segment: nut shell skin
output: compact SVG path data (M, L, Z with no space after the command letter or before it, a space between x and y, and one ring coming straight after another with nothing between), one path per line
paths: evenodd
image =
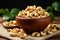
M50 18L51 17L41 18L24 18L17 16L16 17L16 22L17 22L19 27L23 29L25 32L31 34L29 33L35 32L39 32L45 29L51 21Z

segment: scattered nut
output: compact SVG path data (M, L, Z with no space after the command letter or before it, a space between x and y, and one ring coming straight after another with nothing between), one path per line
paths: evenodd
M17 35L18 38L20 34L24 32L18 32Z
M48 30L48 34L52 34L53 32L50 30Z
M20 29L18 28L12 28L15 30L20 31Z
M12 21L6 22L8 21L4 22L3 21L3 25L5 28L9 28L12 27L10 28L17 27L18 26L17 22L14 20Z
M20 29L20 32L26 32L22 29Z
M46 36L48 34L46 32L42 32L41 30L41 36Z
M23 29L13 28L14 29L10 29L6 30L10 33L11 36L16 37L16 36L21 38L25 38L27 35L24 31Z
M8 22L3 22L3 26L7 27L9 24Z
M24 38L28 35L26 33L20 32L16 35L21 38Z
M36 32L33 32L32 35L34 37L40 37L40 33Z
M56 32L57 30L54 26L54 29L51 29L52 32Z
M36 37L40 37L40 33L39 32L36 36Z
M57 29L55 25L51 24L50 23L47 27L47 28L44 29L46 30L39 32L41 33L37 32L33 32L32 35L34 37L47 36L45 35L51 34L57 31ZM11 36L16 37L25 38L27 35L23 29L15 28L11 29L6 30L10 33Z
M18 33L19 31L19 29L18 28L14 28L9 32Z
M17 33L9 32L10 36L15 37L17 36Z
M54 27L58 30L60 30L60 24L56 25L58 24L52 24L51 27Z

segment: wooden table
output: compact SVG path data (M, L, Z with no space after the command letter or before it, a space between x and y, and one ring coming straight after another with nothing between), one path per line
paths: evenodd
M51 23L55 23L59 24L60 22L60 17L55 17L55 20ZM45 40L60 40L60 36L55 36L57 37L52 37L48 39ZM0 37L0 40L10 40L3 37Z

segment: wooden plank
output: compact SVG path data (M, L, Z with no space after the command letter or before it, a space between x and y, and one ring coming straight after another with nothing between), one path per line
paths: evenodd
M54 21L51 23L55 24L53 23L57 24L60 24L60 21Z
M55 20L53 21L60 21L60 17L55 17Z

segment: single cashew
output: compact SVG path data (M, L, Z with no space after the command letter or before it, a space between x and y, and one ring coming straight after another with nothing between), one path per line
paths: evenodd
M41 36L46 36L48 34L46 32L42 32L41 30L40 34L41 32Z
M16 35L21 38L24 38L28 35L26 33L20 32Z
M36 32L33 32L32 35L34 37L40 37L40 33Z
M17 36L17 33L9 32L10 36L15 37Z
M48 34L52 34L53 32L50 30L48 30Z

